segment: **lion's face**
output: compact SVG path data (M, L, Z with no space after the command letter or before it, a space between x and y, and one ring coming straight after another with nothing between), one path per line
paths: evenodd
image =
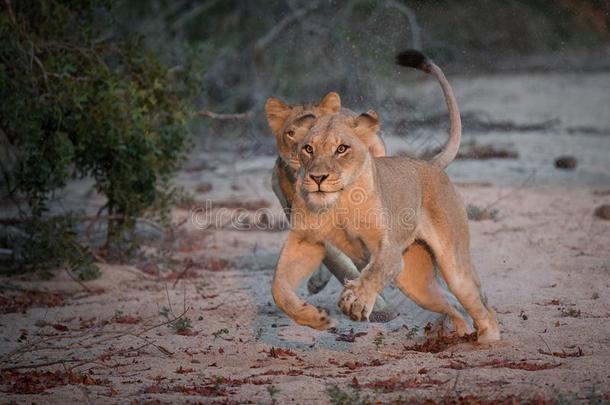
M300 167L298 146L303 140L309 128L304 127L302 118L312 115L315 117L319 117L338 113L341 108L341 102L338 93L331 92L326 95L319 104L287 105L278 99L272 97L267 100L265 107L268 122L270 127L276 138L277 147L280 158L294 170L297 171Z
M299 156L302 168L300 175L300 191L308 205L315 210L329 207L335 204L341 193L351 185L360 175L370 157L367 145L362 139L377 136L378 124L377 117L367 114L363 114L356 118L337 115L323 117L316 119L313 115L301 119L303 125L310 128L300 147Z

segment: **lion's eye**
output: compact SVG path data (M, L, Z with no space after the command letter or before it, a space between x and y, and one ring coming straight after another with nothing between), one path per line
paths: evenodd
M302 148L309 154L313 154L313 147L310 145L306 145Z
M293 130L289 130L285 132L285 135L290 138L292 139L294 137L295 133Z
M345 145L342 144L337 147L336 152L338 154L342 154L346 152L348 150L349 146Z

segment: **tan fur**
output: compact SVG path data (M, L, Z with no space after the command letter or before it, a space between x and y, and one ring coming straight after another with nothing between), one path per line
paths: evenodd
M280 192L288 207L290 207L297 173L300 167L298 152L298 147L306 134L309 127L306 125L311 123L310 119L314 119L321 116L338 114L348 117L356 117L356 113L349 109L341 107L340 96L334 92L330 92L317 104L289 105L274 97L270 97L265 104L265 109L268 123L275 137L279 156L273 171L274 177ZM386 156L385 145L381 137L377 135L363 140L373 156ZM377 114L371 110L372 115Z
M269 124L276 136L279 155L273 173L273 189L275 193L285 210L291 208L294 191L295 176L299 166L297 152L297 147L304 134L303 129L309 121L306 116L311 113L314 117L330 114L340 113L347 116L357 116L350 110L341 108L341 103L338 94L331 92L317 105L288 106L279 100L271 97L265 106ZM448 109L450 120L450 132L446 143L439 153L430 159L431 163L445 169L456 157L460 143L461 133L461 121L458 106L451 86L441 69L434 62L418 51L408 50L398 55L396 62L400 65L418 69L434 76L439 83L443 92ZM314 294L320 291L328 282L331 274L322 266L309 280L307 285L309 292ZM374 157L385 156L385 145L380 137L375 137L362 139L365 143ZM333 270L334 275L340 280L352 278L355 273L351 272L349 260L337 263ZM381 309L382 298L376 302L376 309ZM375 111L369 111L368 115L377 118ZM327 261L331 259L327 254ZM433 268L429 271L433 275Z
M450 289L474 320L480 342L500 339L495 314L485 303L480 292L480 283L470 259L468 224L464 205L442 168L428 162L402 157L373 158L362 140L376 135L379 125L377 116L364 114L356 118L337 115L321 117L308 125L312 127L303 141L300 157L302 167L297 180L297 190L293 199L292 227L279 259L273 283L273 295L277 305L298 323L321 329L332 325L328 316L294 295L294 286L314 271L320 263L326 242L331 244L350 256L355 263L368 263L359 276L346 284L339 302L342 311L355 320L368 319L376 296L391 280L395 281L403 292L428 309L448 314L460 334L466 333L469 327L457 310L450 305L433 276L431 259L426 249L431 250ZM345 145L346 152L340 153Z
M337 114L354 117L358 114L350 110L342 107L339 95L334 92L330 92L317 104L287 105L280 100L272 97L267 100L265 108L269 126L274 134L279 155L272 172L272 188L286 213L290 212L294 198L296 178L300 163L298 159L299 144L307 133L311 120L321 116ZM311 292L316 292L323 288L328 281L330 272L342 283L346 280L358 277L359 273L358 269L347 256L330 245L325 247L326 253L323 262L325 266L320 267L307 285ZM385 156L385 146L381 137L375 136L363 140L373 156ZM386 320L392 317L383 298L378 296L373 316L378 320Z

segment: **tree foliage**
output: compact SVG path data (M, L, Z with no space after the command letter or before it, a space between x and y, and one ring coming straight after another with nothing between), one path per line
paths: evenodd
M113 29L112 2L95 0L21 0L17 2L6 2L0 20L0 127L2 142L2 170L4 191L16 201L23 199L26 205L19 208L23 219L39 221L48 216L48 198L72 177L89 177L94 180L96 190L107 197L106 210L110 221L108 234L109 242L117 239L125 229L133 227L135 218L151 210L161 212L172 188L167 185L178 165L187 141L187 121L191 114L191 103L195 89L193 67L188 64L176 67L167 66L135 36L117 35Z

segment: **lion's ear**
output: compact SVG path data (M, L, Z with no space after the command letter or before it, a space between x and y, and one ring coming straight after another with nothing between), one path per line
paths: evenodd
M320 101L319 107L327 114L335 114L339 112L341 108L341 100L339 94L335 92L330 92Z
M357 117L354 121L355 134L367 148L373 157L385 156L386 152L385 145L378 133L380 127L378 114L374 111L370 110L366 113L364 113Z
M291 124L295 127L300 128L307 130L311 129L311 128L315 122L316 118L316 116L312 114L307 114L305 115L300 117Z
M265 104L265 110L267 119L269 126L274 134L278 133L283 127L290 113L291 107L287 105L280 100L273 97L269 97Z
M378 114L374 110L369 110L368 112L360 114L354 121L354 127L356 132L358 136L363 137L368 137L376 134L380 130L379 118Z

